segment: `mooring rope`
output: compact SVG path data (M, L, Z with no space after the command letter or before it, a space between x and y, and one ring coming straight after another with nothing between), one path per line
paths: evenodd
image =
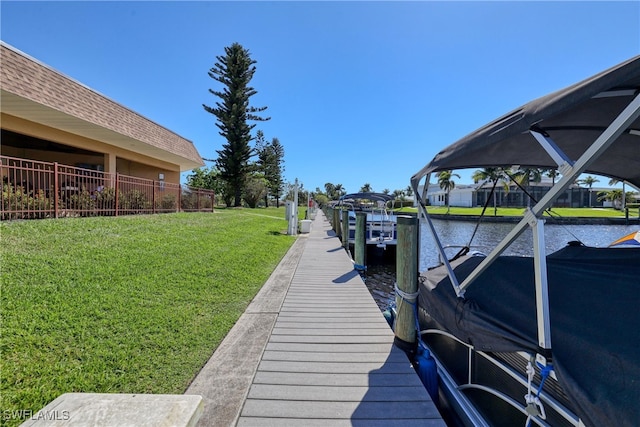
M402 290L397 286L397 282L394 282L394 288L395 292L400 298L400 305L398 305L397 310L399 313L402 303L408 303L412 308L414 315L414 324L416 332L416 336L419 343L425 347L426 346L422 339L420 327L419 320L418 308L417 299L419 295L419 288L416 292L410 293L406 292Z
M538 363L536 363L540 368L540 372L541 380L536 392L533 391L533 378L535 374L535 368L531 360L529 360L526 368L527 378L527 393L525 396L527 418L525 425L527 427L531 426L531 422L536 416L543 420L546 420L546 413L540 397L545 382L553 370L553 365L550 363L544 366Z
M413 293L408 293L402 290L397 286L397 282L394 282L394 289L396 294L401 297L401 299L409 303L410 304L415 304L416 299L419 295L419 291L417 291Z

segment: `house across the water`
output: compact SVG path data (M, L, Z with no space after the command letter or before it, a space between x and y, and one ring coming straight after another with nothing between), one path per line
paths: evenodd
M449 206L456 207L471 207L484 206L487 202L490 198L488 205L493 207L492 182L473 184L457 184L448 194ZM573 208L586 207L612 207L612 202L605 200L599 200L598 192L610 190L610 188L586 188L573 183L555 202L553 207L569 207ZM524 207L535 204L535 202L527 202L528 195L514 183L508 183L507 189L502 181L496 185L494 190L496 202L496 206L505 207ZM549 178L542 178L541 182L533 182L525 187L526 192L536 200L540 200L550 189L554 182ZM430 184L427 195L430 206L447 206L447 192L440 188L438 184Z

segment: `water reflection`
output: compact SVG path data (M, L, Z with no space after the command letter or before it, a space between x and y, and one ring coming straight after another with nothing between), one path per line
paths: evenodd
M613 241L625 235L638 230L638 226L612 225L566 225L550 224L545 226L545 250L547 255L564 247L570 241L578 240L588 246L599 247L606 247ZM392 261L388 263L368 265L365 277L365 282L379 307L384 311L394 299L395 265ZM475 222L433 220L441 242L445 246L463 246L468 244L476 226ZM511 223L486 223L480 225L471 243L472 249L488 253L512 230L515 224ZM429 230L423 220L421 224L420 269L422 270L438 264L438 257L433 239ZM515 255L532 256L533 239L531 230L527 229L503 254L508 255ZM450 256L456 253L460 248L450 248Z
M367 266L367 270L363 278L368 288L379 308L383 311L393 302L395 298L394 294L395 272L395 264L375 264Z

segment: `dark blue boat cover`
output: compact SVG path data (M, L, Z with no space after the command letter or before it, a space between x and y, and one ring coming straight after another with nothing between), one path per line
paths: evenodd
M547 257L551 325L552 359L556 375L566 394L575 405L574 410L587 426L640 426L640 248L596 248L571 245ZM457 297L444 268L440 267L422 274L428 279L420 285L419 303L440 325L463 341L474 346L477 350L503 352L520 351L537 352L534 270L532 258L504 256L499 258L467 289L464 300ZM482 261L484 257L465 257L452 263L457 278L464 278Z

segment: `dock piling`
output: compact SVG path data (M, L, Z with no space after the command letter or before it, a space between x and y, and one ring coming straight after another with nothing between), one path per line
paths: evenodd
M354 247L354 256L355 266L356 270L362 271L366 270L366 263L365 259L366 251L366 226L367 216L365 212L356 212L356 225Z
M396 300L397 314L394 343L406 352L411 353L415 352L417 346L415 317L416 313L414 307L417 299L418 283L418 218L413 216L398 216L397 223L396 284Z
M342 234L342 230L340 222L341 209L334 209L333 214L333 218L334 228L337 238L341 238Z
M346 210L342 210L342 245L345 249L349 250L349 211L345 209Z

